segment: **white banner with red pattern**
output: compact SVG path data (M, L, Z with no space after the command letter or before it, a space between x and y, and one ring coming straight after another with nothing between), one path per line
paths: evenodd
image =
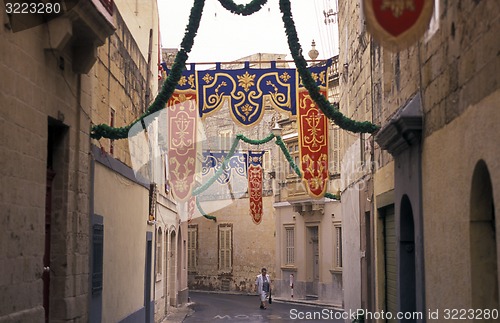
M190 198L193 186L196 167L196 134L197 108L196 91L186 90L177 90L172 95L167 104L167 119L169 132L168 139L168 157L170 180L174 197L179 201L185 201Z

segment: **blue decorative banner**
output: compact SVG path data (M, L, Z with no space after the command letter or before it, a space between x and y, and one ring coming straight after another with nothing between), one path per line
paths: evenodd
M238 176L246 177L247 173L247 154L240 152L235 152L233 156L230 159L227 168L224 169L221 175L216 181L220 184L226 184L230 181L231 177L232 169ZM218 171L222 165L227 152L219 152L203 151L202 170L202 176L209 174L210 170L214 168L214 173Z
M255 69L250 68L229 70L218 69L214 70L198 71L198 92L200 96L199 105L199 115L202 119L216 112L226 103L229 105L231 116L236 123L241 126L254 126L262 119L264 112L264 104L266 99L274 108L291 115L296 115L294 100L297 84L297 74L295 69L279 69L275 68Z
M197 91L198 115L203 119L213 114L227 104L232 118L238 126L252 127L259 123L263 116L266 102L279 111L296 117L299 97L299 91L303 89L298 72L295 68L277 68L275 62L271 62L271 67L261 69L249 68L249 62L245 62L245 69L221 69L219 63L216 69L210 70L195 70L192 63L189 70L185 70L177 85L177 91ZM333 61L329 60L323 64L309 68L312 76L318 86L327 88L327 69ZM162 64L163 68L168 72L166 65Z

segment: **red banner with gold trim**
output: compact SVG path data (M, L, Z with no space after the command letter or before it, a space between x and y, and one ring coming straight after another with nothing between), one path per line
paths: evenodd
M323 197L327 189L328 171L328 123L327 119L310 96L307 90L301 89L298 93L297 108L299 132L299 139L300 167L302 174L302 179L307 189L309 195L314 198L319 198ZM325 96L326 90L323 89L319 92Z
M434 0L364 0L363 8L366 19L368 31L386 48L392 50L400 50L409 46L420 38L424 34L428 27L434 8Z
M249 195L250 207L250 214L254 223L258 224L262 221L263 211L263 202L262 198L263 182L263 173L262 160L263 152L248 151L248 166L247 170L248 174Z
M169 135L168 140L168 156L169 170L172 187L172 192L175 198L179 201L185 201L189 199L194 184L194 180L196 161L196 133L197 103L196 99L197 95L195 91L176 91L172 95L167 104L167 113L168 131Z

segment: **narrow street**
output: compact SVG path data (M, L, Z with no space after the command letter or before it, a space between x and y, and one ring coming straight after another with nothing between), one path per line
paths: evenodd
M190 292L191 303L190 307L194 312L188 315L183 322L286 322L344 322L341 318L342 313L332 308L313 306L287 302L275 301L264 310L259 309L259 300L257 296L218 294L195 292Z

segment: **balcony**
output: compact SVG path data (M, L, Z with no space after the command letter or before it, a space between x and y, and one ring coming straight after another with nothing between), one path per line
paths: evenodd
M97 48L105 43L107 38L113 34L116 28L115 28L113 16L114 4L113 0L66 0L66 7L67 10L65 14L48 22L50 33L50 38L47 42L46 48L57 52L62 56L66 57L72 62L73 72L83 74L88 73L97 59Z

